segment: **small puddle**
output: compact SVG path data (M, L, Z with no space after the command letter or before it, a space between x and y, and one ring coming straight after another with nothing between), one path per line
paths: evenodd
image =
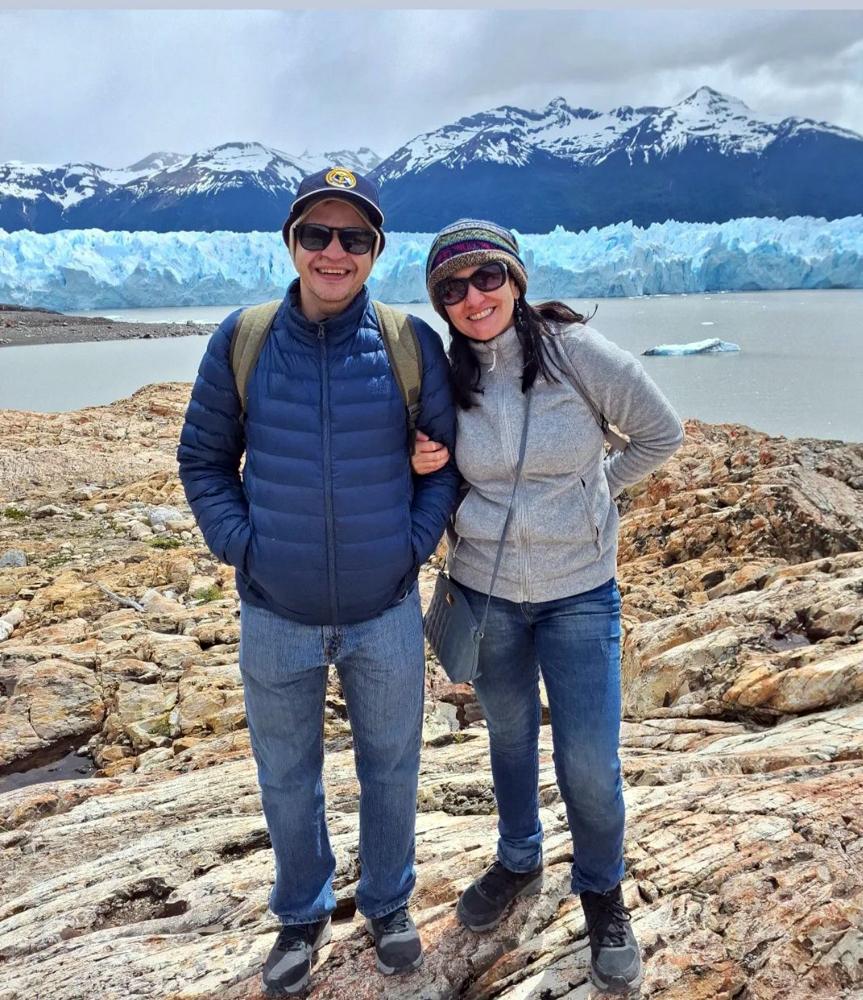
M806 635L796 631L787 631L779 629L775 629L767 633L764 640L766 645L774 651L779 652L801 647L811 645L810 641Z
M40 766L36 766L20 771L0 775L0 794L16 789L44 782L91 777L97 769L91 758L79 756L73 751L54 761Z

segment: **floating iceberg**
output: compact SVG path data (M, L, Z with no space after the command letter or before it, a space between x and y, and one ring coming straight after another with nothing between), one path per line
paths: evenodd
M686 344L668 344L656 346L642 352L643 356L678 356L741 351L739 345L716 338L707 339Z
M574 234L559 228L545 235L518 235L530 279L531 299L597 297L790 289L863 288L863 216L832 221L803 217L786 219L740 219L720 224L665 222L642 229L628 222ZM43 235L27 231L7 233L0 228L0 302L67 310L244 304L281 296L295 273L279 233L119 232L71 230ZM425 301L424 261L432 241L432 234L388 233L386 250L375 266L369 284L373 297L404 303Z

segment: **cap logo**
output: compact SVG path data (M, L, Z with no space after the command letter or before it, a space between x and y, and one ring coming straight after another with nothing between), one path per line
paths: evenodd
M357 183L356 177L350 170L341 167L337 167L330 170L325 177L325 181L328 185L345 189L351 189L355 187Z

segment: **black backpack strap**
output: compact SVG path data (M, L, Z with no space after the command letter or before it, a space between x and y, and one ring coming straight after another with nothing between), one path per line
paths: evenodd
M244 309L241 313L235 326L231 344L230 359L243 415L247 407L248 383L282 300L278 299Z

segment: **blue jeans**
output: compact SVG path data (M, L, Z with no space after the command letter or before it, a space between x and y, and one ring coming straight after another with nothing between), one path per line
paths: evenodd
M538 742L541 714L538 683L541 670L549 701L555 770L573 839L572 892L604 892L617 885L623 877L624 806L618 749L621 705L620 686L620 596L613 579L591 591L553 601L521 604L493 597L479 659L480 676L473 683L488 724L492 769L499 816L498 860L511 871L522 872L538 867L542 859L542 829L539 819L538 786ZM484 611L487 595L462 587L478 621Z
M414 887L414 837L424 689L424 652L419 592L415 586L403 601L368 622L338 627L302 625L247 603L241 605L240 661L251 744L257 767L263 807L275 856L275 879L269 907L284 925L318 921L336 909L332 883L336 863L328 839L322 771L324 750L323 729L328 663L337 665L351 725L359 787L359 854L361 874L355 897L359 911L367 917L379 918L405 905Z

